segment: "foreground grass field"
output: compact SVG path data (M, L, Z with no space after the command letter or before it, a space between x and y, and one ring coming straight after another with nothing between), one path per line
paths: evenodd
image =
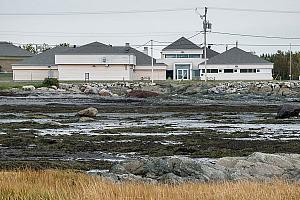
M62 199L83 200L142 200L140 199L149 200L163 199L170 200L190 200L195 199L204 200L225 200L229 199L258 200L267 200L300 199L300 184L294 184L281 181L275 181L271 183L253 183L249 182L223 183L197 184L169 185L156 185L137 183L116 184L102 180L96 177L91 177L81 173L62 171L41 171L37 172L25 171L20 172L0 172L0 199L14 199L31 200L40 199L58 200Z

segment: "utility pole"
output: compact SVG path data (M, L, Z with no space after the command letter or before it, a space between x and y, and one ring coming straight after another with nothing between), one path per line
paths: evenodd
M290 66L290 71L289 76L291 82L292 79L292 46L290 42L290 64L289 62Z
M151 61L152 66L151 71L151 79L153 85L154 82L154 66L153 51L153 40L151 40L151 57L152 63Z
M207 74L207 34L208 30L211 30L212 26L212 24L207 21L207 13L208 9L206 6L205 9L204 15L201 15L196 8L196 12L200 17L203 21L203 25L204 39L204 56L205 62L204 60L205 66L205 81L206 83L208 79Z
M207 7L205 7L204 22L203 21L204 35L204 51L205 67L205 82L207 82L207 48L206 50L207 42Z

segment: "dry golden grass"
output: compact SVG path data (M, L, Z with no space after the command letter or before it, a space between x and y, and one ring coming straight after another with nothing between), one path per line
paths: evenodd
M81 173L62 171L40 171L38 172L26 171L20 172L0 172L0 199L20 199L24 200L47 199L59 200L61 199L84 200L142 200L140 199L149 200L165 199L168 200L189 200L193 199L218 200L230 200L234 199L245 200L280 200L287 199L300 200L300 184L293 184L282 181L275 181L271 183L263 183L241 182L234 183L230 182L220 183L201 184L165 185L155 185L132 183L116 184L99 179L95 177L91 177Z

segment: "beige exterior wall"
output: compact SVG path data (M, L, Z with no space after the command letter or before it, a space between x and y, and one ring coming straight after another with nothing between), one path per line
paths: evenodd
M12 64L15 64L25 59L27 57L0 57L0 61L1 71L8 72L12 72Z
M49 69L15 69L17 70L13 70L13 80L18 81L39 81L43 80L48 77L49 77L50 74L52 74L53 79L54 78L58 78L58 70L51 70L51 73L50 71Z
M59 80L65 81L80 80L84 81L85 79L85 74L89 72L89 80L93 81L94 80L131 80L130 78L133 71L132 68L134 67L127 65L109 65L111 66L107 67L104 65L58 65L59 76Z
M133 73L133 80L140 80L145 79L143 80L150 79L151 81L152 74L152 70L150 69L136 69ZM166 70L162 69L155 69L153 72L153 79L156 80L166 80Z

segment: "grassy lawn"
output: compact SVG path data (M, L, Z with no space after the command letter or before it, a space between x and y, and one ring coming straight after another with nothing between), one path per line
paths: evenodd
M192 200L196 199L201 200L263 200L284 200L300 199L300 184L276 180L268 182L249 182L245 181L231 182L207 183L189 183L178 185L144 184L145 183L128 183L118 184L102 180L96 177L92 177L82 173L66 171L16 171L12 172L0 172L0 199L11 199L34 200L40 199L57 200L61 199L84 200L148 200Z
M3 81L12 81L13 79L13 74L11 73L0 73L0 82Z
M36 87L40 87L44 86L42 84L42 82L12 82L6 81L8 82L1 82L0 80L0 90L3 90L15 88L21 88L26 85L32 85Z

